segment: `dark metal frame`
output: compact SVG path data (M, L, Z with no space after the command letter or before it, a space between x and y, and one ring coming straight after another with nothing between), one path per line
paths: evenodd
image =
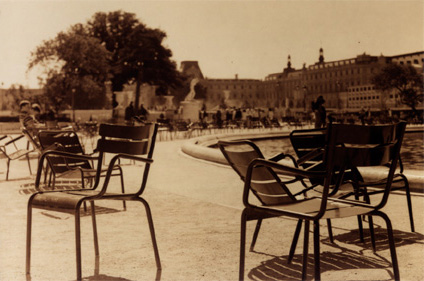
M18 149L16 145L17 141L24 137L24 134L12 139L0 145L0 149L1 153L5 156L7 160L7 165L6 180L7 182L9 174L10 162L13 160L17 160L25 156L27 160L29 169L30 175L32 174L29 155L34 150L24 149ZM12 144L13 144L15 148L15 151L11 153L7 153L7 147ZM7 136L2 136L0 140L4 140Z
M319 219L326 219L362 215L382 217L386 224L395 281L400 279L391 222L387 215L380 211L386 204L391 190L391 185L399 157L400 149L406 124L402 122L395 125L380 126L368 126L367 130L384 130L390 134L390 140L386 140L375 147L363 147L367 143L360 142L361 147L349 147L343 144L353 135L345 134L347 130L359 129L348 125L338 125L330 124L328 128L325 150L325 171L308 171L294 167L289 167L279 163L262 159L256 159L251 162L248 168L244 186L243 201L245 207L242 213L241 222L239 280L244 280L246 227L247 221L276 216L283 216L295 218L305 221L302 279L305 279L307 272L307 262L309 231L309 222L313 221L314 253L315 267L314 272L315 280L320 280L320 262ZM309 200L315 200L316 204L314 212L293 211L282 203L278 206L261 206L249 202L249 196L252 190L252 178L253 170L267 168L284 175L305 179L314 178L321 178L324 183L322 196L304 199L291 204L301 204ZM341 173L352 166L358 166L377 165L387 160L391 163L383 196L378 204L373 205L356 200L338 199L329 197L329 192L335 168L339 167ZM342 203L349 207L349 213L344 215L337 215L332 210L336 209L342 214L343 208L332 205L332 209L326 208L333 203ZM300 232L299 227L300 221L296 230L295 240ZM371 143L376 144L375 139ZM365 141L369 139L364 137Z
M89 189L83 189L76 191L43 191L33 194L28 201L27 220L26 275L30 277L31 250L32 209L35 208L64 212L73 214L75 218L76 267L77 280L82 280L81 259L81 251L80 214L81 206L86 202L90 202L91 206L91 210L94 240L94 247L96 258L99 258L99 251L94 201L99 200L111 200L134 201L142 203L145 208L149 226L155 257L156 264L158 272L161 270L161 266L151 211L148 203L141 196L147 184L147 180L150 166L153 162L152 158L157 130L156 124L148 124L144 126L125 126L101 124L99 134L103 137L99 140L97 148L99 153L98 157L79 155L57 151L48 151L42 154L39 166L35 185L38 187L40 183L42 162L50 155L55 155L73 158L77 159L92 160L96 159L98 164L96 177L94 187ZM137 192L133 193L116 194L107 192L110 178L116 164L121 159L127 159L141 162L145 164L144 166L143 176L141 185ZM103 185L99 190L95 190L99 185L103 159L106 153L112 153L116 155L110 160Z

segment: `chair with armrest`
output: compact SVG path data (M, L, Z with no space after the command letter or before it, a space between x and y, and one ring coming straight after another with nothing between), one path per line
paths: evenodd
M309 170L318 171L323 169L323 155L316 152L321 151L325 144L325 129L310 129L308 130L293 130L290 135L290 140L294 150L298 158L297 162L299 166ZM352 192L340 192L340 190L335 189L329 194L341 198L347 198L354 195L357 199L359 195L363 195L366 201L370 201L370 196L372 195L384 193L384 189L387 181L387 177L371 181L365 181L357 167L353 167L350 171L345 172L343 180L347 182L355 182L354 189ZM409 184L407 178L403 173L403 167L401 159L400 157L398 162L400 170L395 173L391 189L392 191L404 189L406 197L410 222L411 232L415 231ZM320 180L311 179L313 183L320 183ZM363 241L362 231L360 231L361 237L361 241ZM358 220L360 226L362 221Z
M4 156L7 160L6 182L9 178L10 162L14 160L18 160L24 157L26 157L30 174L32 174L29 154L34 151L33 150L27 149L20 149L16 144L18 141L24 137L24 135L20 135L16 137L11 137L10 140L7 140L7 136L3 135L5 136L1 136L0 141L1 141L0 146L0 154L3 154Z
M47 162L50 169L50 174L49 187L52 179L52 187L54 190L56 183L56 178L60 177L70 179L80 179L84 189L85 186L85 179L93 179L95 176L95 169L93 169L90 161L85 159L66 158L66 157L52 155L47 158ZM85 154L83 150L78 137L76 133L72 131L51 130L38 132L38 140L40 144L41 151L50 150L56 150L76 154L83 155Z
M388 201L399 155L406 124L402 122L397 124L377 126L367 126L332 124L328 125L324 149L324 169L320 171L310 171L262 159L254 159L247 168L243 197L244 209L242 213L241 230L239 280L244 280L246 228L246 222L253 219L272 217L291 217L305 222L304 239L302 281L306 278L307 268L309 232L309 224L313 221L315 280L320 280L320 261L319 220L324 219L348 218L362 215L382 217L386 224L395 281L399 279L399 272L391 222L388 216L381 211ZM339 185L343 182L342 178L345 171L360 166L377 166L385 164L389 165L386 184L383 195L379 201L373 204L357 200L349 200L330 197L330 189L334 184ZM278 195L269 191L271 186L276 184L267 179L257 177L258 170L263 172L264 168L275 174L291 177L293 181L314 179L323 181L322 194L300 199L282 193ZM259 193L272 199L272 204L266 205L252 202L249 195ZM334 171L338 171L337 175Z
M85 202L90 202L93 225L95 255L99 258L99 251L98 244L94 202L98 200L105 200L138 201L144 205L147 215L157 268L159 271L161 267L155 235L152 216L149 205L141 196L147 184L147 180L152 159L157 129L156 124L147 124L143 126L128 126L101 124L99 132L101 139L98 140L97 149L99 153L97 157L74 154L60 151L47 151L41 156L35 185L39 186L41 174L41 164L47 157L56 156L61 156L78 160L89 160L97 158L97 168L94 186L90 189L50 191L44 191L33 194L28 201L27 230L26 274L30 275L31 248L32 209L35 208L70 213L74 215L75 219L76 266L77 280L82 280L81 261L81 244L80 221L80 213L81 205ZM139 188L135 188L132 192L123 193L114 193L110 192L110 178L113 172L114 167L119 159L128 159L144 163L144 165L136 166L140 171L141 184ZM102 171L102 160L107 155L112 155L103 184L100 186L100 175Z
M219 148L230 165L240 177L240 179L244 182L246 178L247 167L252 160L257 159L266 159L257 145L251 141L247 140L229 141L224 141L222 140L217 143ZM263 180L271 180L276 182L272 185L267 186L267 192L274 194L278 197L276 197L266 196L259 190L254 192L254 194L263 205L271 205L280 202L284 194L293 199L299 196L303 196L305 192L309 190L308 186L302 182L302 187L294 192L291 191L285 186L290 184L292 180L287 181L281 178L270 169L255 170L255 178ZM250 248L250 251L253 251L261 226L263 218L258 217ZM286 158L290 159L293 163L293 165L297 167L295 159L289 154L280 153L268 159L270 161L277 162ZM301 224L301 220L297 223Z
M52 187L55 188L56 178L60 177L70 179L80 179L84 188L85 185L85 180L88 180L91 184L96 174L96 169L93 165L93 160L85 160L53 156L47 157L47 161L51 170L51 175L53 179ZM85 153L80 142L77 134L71 130L55 130L51 131L39 131L38 138L42 150L56 150L76 154L85 155ZM124 181L122 173L122 169L118 162L113 171L112 176L120 176L122 192L124 192ZM107 170L103 168L101 176L104 176Z

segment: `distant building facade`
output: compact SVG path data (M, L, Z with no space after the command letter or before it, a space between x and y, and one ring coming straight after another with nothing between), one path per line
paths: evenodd
M372 77L389 63L398 63L402 65L412 65L422 72L424 63L424 51L393 56L372 56L364 53L354 58L325 62L324 53L322 47L319 51L318 62L308 66L304 64L302 69L292 69L290 56L288 56L287 67L281 72L267 75L264 80L246 79L238 79L237 74L234 79L213 79L205 78L203 82L207 88L207 96L206 103L213 107L222 103L226 100L231 102L226 105L244 107L263 107L284 108L294 112L306 112L311 110L311 103L319 96L323 96L326 101L325 105L328 110L338 112L356 112L362 109L378 110L390 108L405 108L400 101L400 97L396 94L379 92L372 83Z

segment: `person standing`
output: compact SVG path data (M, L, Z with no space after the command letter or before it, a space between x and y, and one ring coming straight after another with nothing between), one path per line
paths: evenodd
M129 102L131 103L126 107L125 112L125 116L124 118L127 123L131 123L132 121L132 119L135 115L134 109L133 102Z
M314 101L312 104L312 108L314 112L315 116L315 128L324 128L326 125L326 110L324 106L325 101L323 97L324 96L319 96L314 104Z

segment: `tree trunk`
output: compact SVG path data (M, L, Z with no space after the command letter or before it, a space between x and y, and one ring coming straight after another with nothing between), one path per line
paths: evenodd
M142 83L142 71L139 71L137 77L136 83L135 96L135 110L136 114L138 113L140 101L140 91Z

